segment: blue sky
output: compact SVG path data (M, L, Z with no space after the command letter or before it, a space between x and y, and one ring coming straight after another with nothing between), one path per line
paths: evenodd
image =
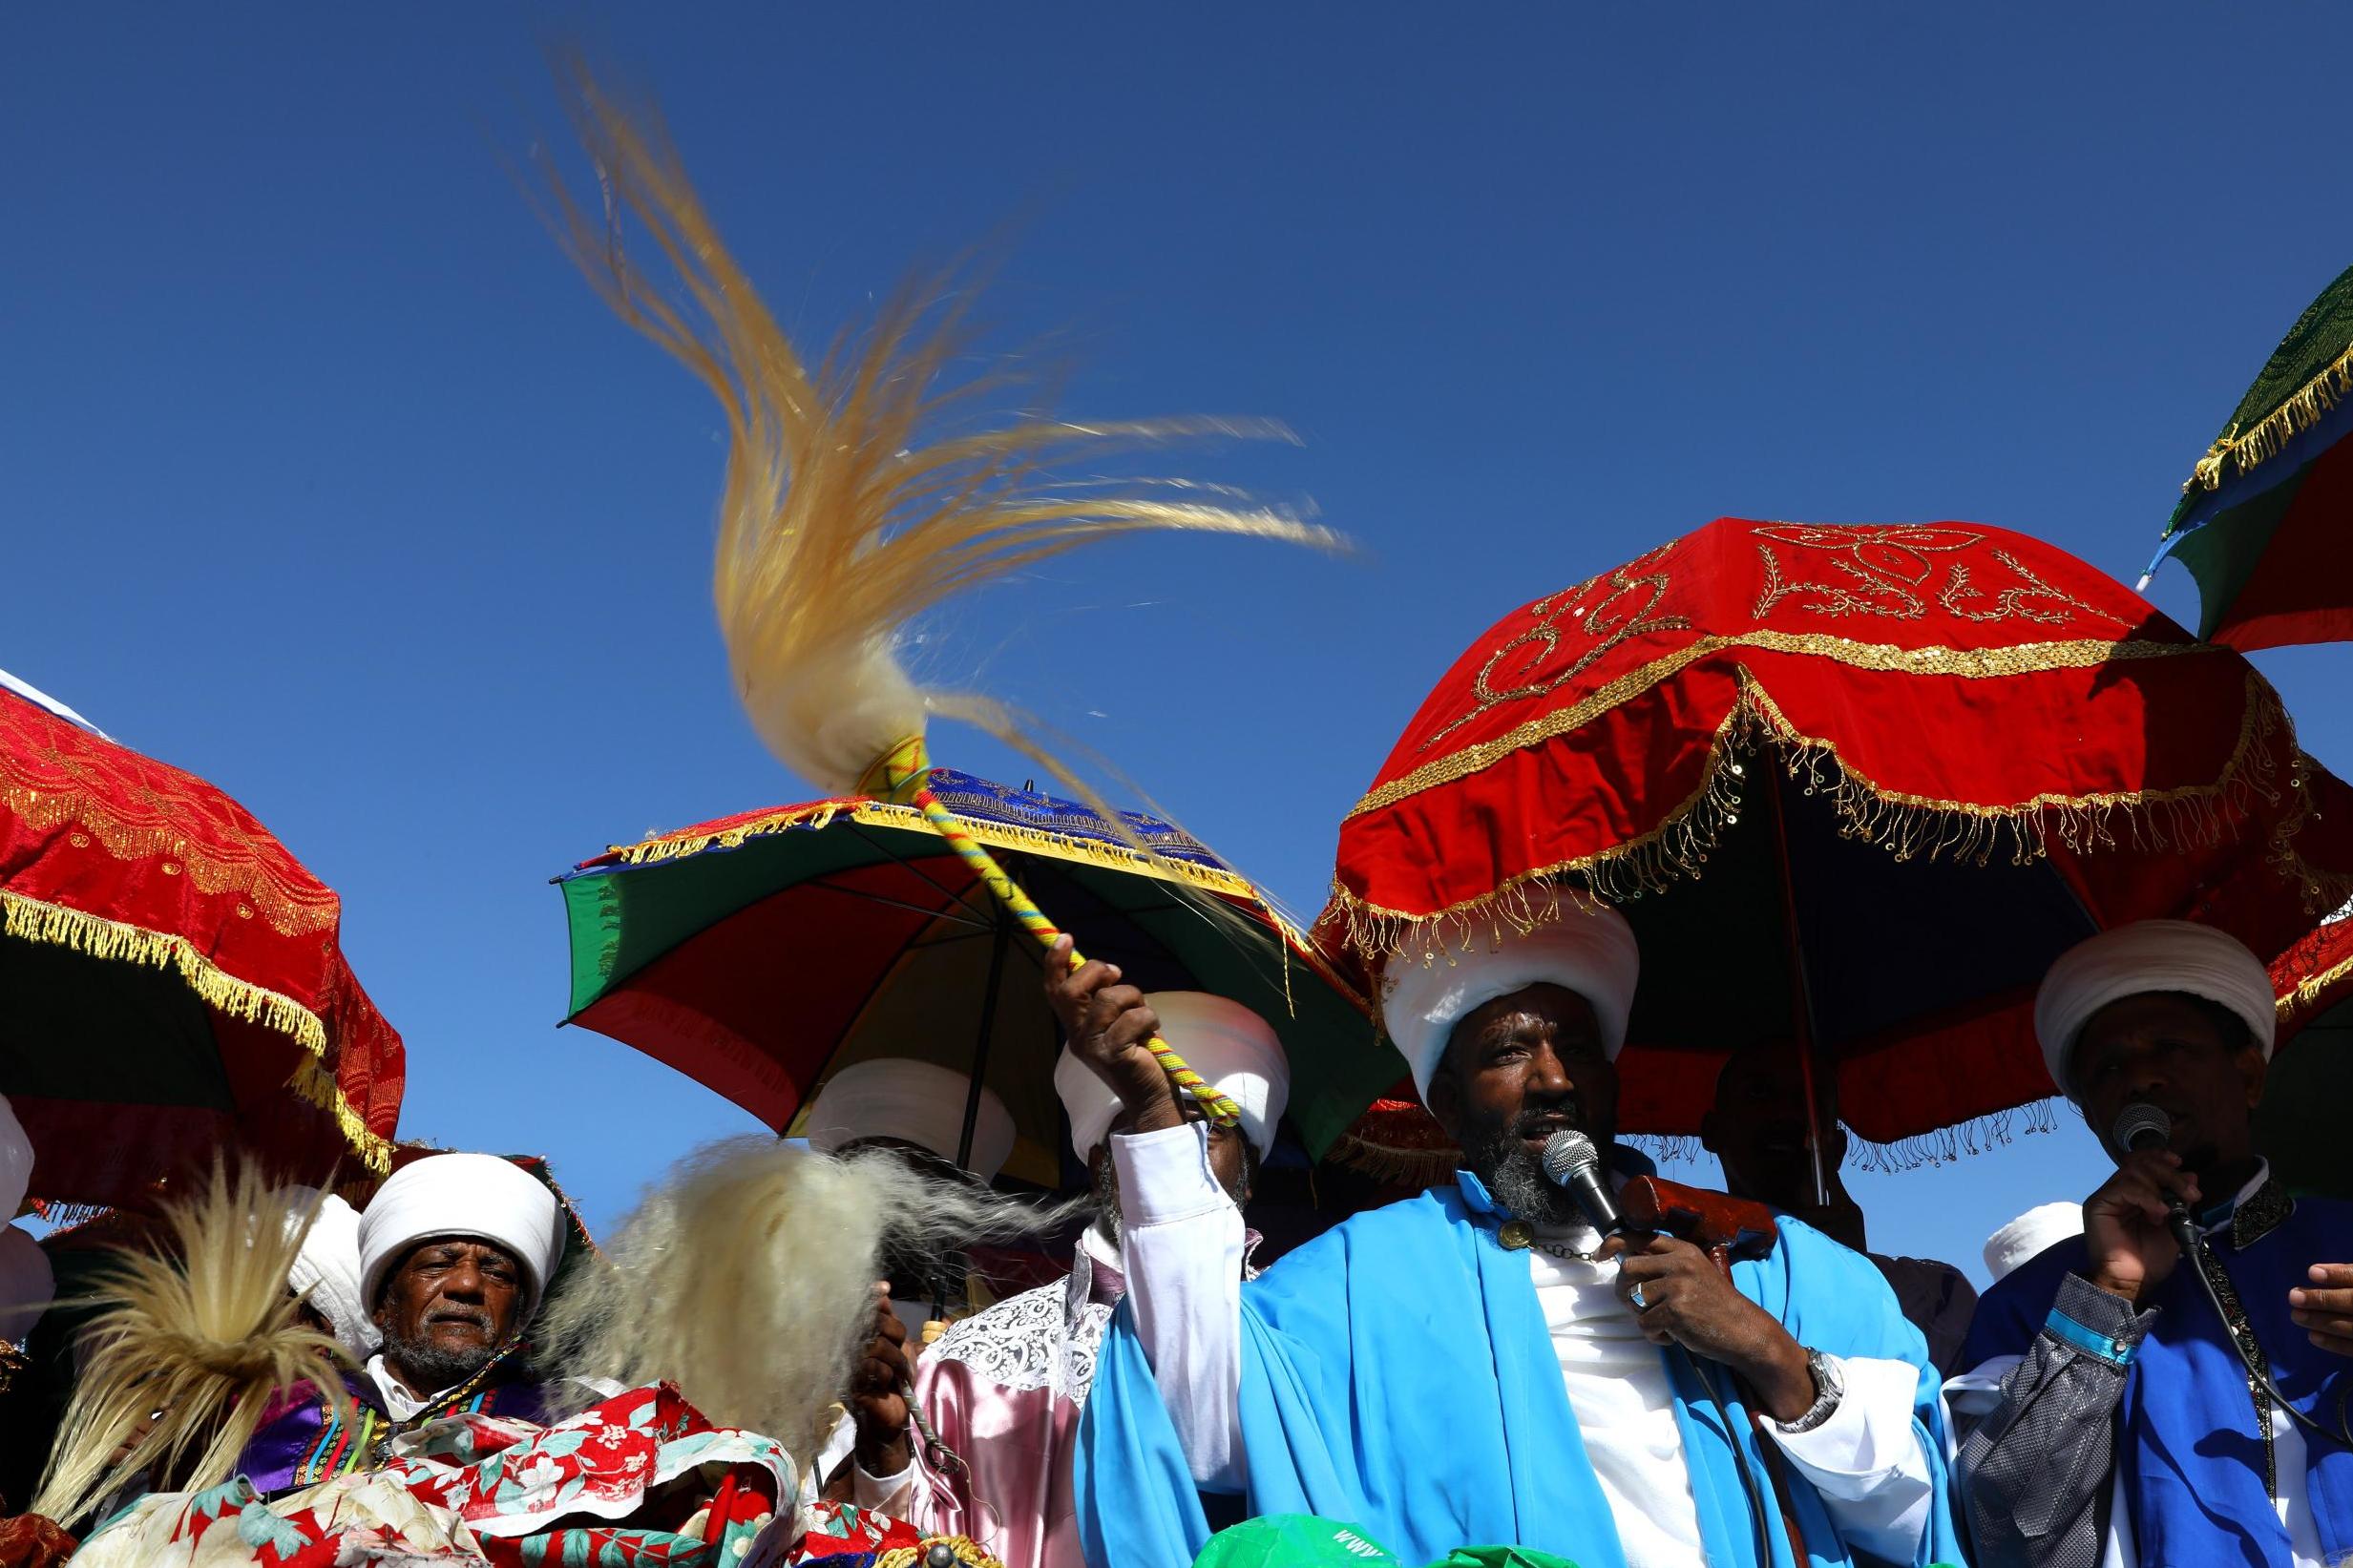
M13 8L0 12L0 500L10 569L0 661L134 744L227 785L347 897L346 946L411 1051L408 1131L449 1143L545 1152L600 1224L678 1152L749 1122L719 1098L602 1036L553 1028L566 997L562 921L547 877L611 842L800 794L733 710L705 591L722 437L705 392L606 315L527 210L512 171L560 122L538 51L548 37L581 37L658 96L709 203L787 323L822 338L916 263L1002 233L1011 252L988 311L1011 345L1051 337L1078 365L1066 406L1082 413L1246 412L1289 421L1303 447L1203 453L1195 470L1316 503L1368 548L1355 562L1219 541L1126 545L958 604L927 627L926 669L1018 698L1099 746L1230 858L1302 909L1321 900L1337 822L1445 663L1502 611L1722 513L1846 521L1976 518L2045 536L2132 580L2185 472L2288 320L2353 254L2353 221L2334 184L2347 18L2318 6L2229 26L2207 9L1895 9L910 6ZM2097 1181L2097 1153L2074 1122L1943 1171L1858 1180L1878 1245L1965 1261L1999 1220ZM2322 761L2353 767L2341 647L2265 658ZM935 752L972 772L1025 771L975 735L944 732ZM2153 596L2188 617L2189 581L2169 568Z

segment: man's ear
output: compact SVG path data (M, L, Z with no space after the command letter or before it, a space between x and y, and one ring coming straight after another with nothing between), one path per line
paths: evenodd
M2257 1108L2261 1100L2267 1081L2269 1063L2259 1046L2251 1042L2237 1053L2237 1066L2246 1090L2246 1104L2251 1111Z

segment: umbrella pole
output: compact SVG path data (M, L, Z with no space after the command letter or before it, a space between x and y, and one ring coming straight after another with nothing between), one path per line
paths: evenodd
M956 1160L958 1167L969 1171L984 1077L988 1065L1004 964L1008 953L1009 921L1000 913L993 923L993 939L977 1036L975 1047L969 1085L957 1144Z
M1793 1019L1796 1032L1815 1201L1817 1205L1827 1205L1828 1194L1822 1154L1824 1140L1816 1088L1815 1056L1817 1034L1813 996L1798 921L1784 802L1782 769L1769 765L1765 767L1774 832L1775 856L1780 887L1788 959L1797 991L1797 1003Z
M993 924L993 938L983 999L956 1157L956 1167L969 1173L979 1105L994 1033L994 1027L1010 931L1007 918L1000 912ZM933 1302L932 1318L944 1322L948 1307L944 1298L945 1275L935 1282L942 1287L942 1294Z

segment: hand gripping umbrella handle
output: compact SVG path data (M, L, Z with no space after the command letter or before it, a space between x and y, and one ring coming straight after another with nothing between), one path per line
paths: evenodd
M1064 933L1043 915L1033 901L928 787L929 763L923 738L917 734L896 742L872 764L857 785L863 793L914 804L932 826L1042 948L1049 949ZM1240 1108L1230 1098L1219 1093L1156 1033L1145 1043L1173 1084L1202 1105L1212 1123L1229 1128L1239 1125ZM1084 964L1074 944L1069 962L1074 970Z

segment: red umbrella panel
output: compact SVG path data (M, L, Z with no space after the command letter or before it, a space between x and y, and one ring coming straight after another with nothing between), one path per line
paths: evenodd
M338 1169L384 1169L406 1081L402 1042L361 989L339 947L340 902L244 809L210 784L117 744L32 701L0 689L0 1085L34 1141L33 1193L53 1202L141 1205L160 1183L226 1151L242 1151L284 1176L324 1181Z
M1431 693L1342 828L1334 890L1320 930L1376 962L1428 923L1501 929L1532 918L1534 890L1561 878L1618 904L1636 927L1645 967L1622 1069L1628 1131L1693 1134L1721 1063L1737 1048L1809 1038L1838 1077L1845 1118L1860 1138L1884 1146L1996 1115L2053 1094L2031 1032L2031 992L2050 959L2090 931L2146 916L2192 917L2229 929L2268 959L2287 950L2353 885L2353 793L2300 751L2279 697L2241 656L2196 640L2102 574L2038 540L1977 524L1860 527L1722 520L1514 612L1477 641Z

